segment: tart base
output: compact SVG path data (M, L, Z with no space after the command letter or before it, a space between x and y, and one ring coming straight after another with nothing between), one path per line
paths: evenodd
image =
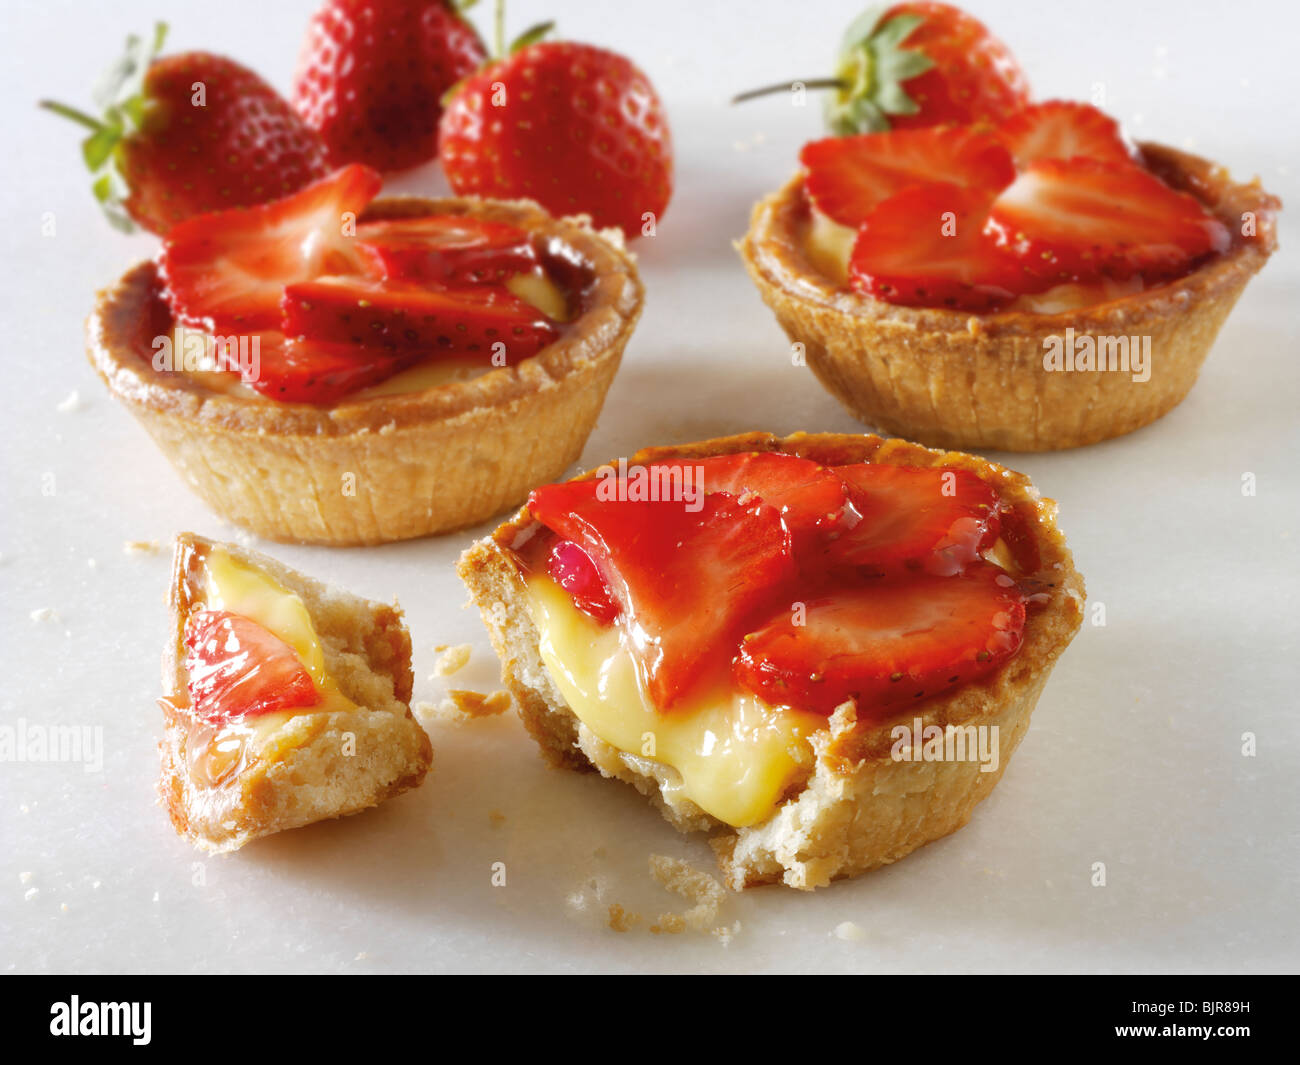
M595 278L586 307L555 343L517 365L490 370L482 376L421 391L343 402L329 409L215 393L183 375L156 370L152 364L154 338L170 332L171 319L152 263L141 263L100 296L87 325L89 358L114 395L133 413L195 492L219 515L272 541L337 545L370 545L436 534L476 524L520 502L534 485L558 478L579 456L597 418L641 309L643 291L632 260L621 248L576 220L554 220L533 204L467 200L388 199L373 204L366 219L444 212L469 214L517 224L584 263Z
M595 770L636 787L679 831L707 831L729 886L738 890L750 885L778 882L808 890L888 864L962 826L995 786L1026 729L1054 662L1072 639L1082 620L1084 586L1054 521L1055 503L1040 497L1026 477L969 455L927 449L904 441L840 434L796 434L785 439L755 432L681 447L646 449L629 459L630 464L757 450L793 453L829 465L873 461L919 466L947 465L969 469L996 485L1005 500L1029 516L1041 563L1033 576L1044 585L1048 601L1029 615L1020 652L990 678L882 721L858 720L851 703L841 707L812 739L816 762L808 779L763 822L740 830L722 823L679 794L675 769L622 751L596 737L569 709L538 653L539 636L527 604L526 585L511 548L534 522L526 509L463 554L457 569L479 608L502 665L502 676L527 729L552 764L578 770ZM978 761L897 761L892 755L891 729L920 717L924 727L998 726L998 769L983 773Z
M1034 452L1078 447L1134 431L1162 417L1189 393L1221 327L1246 285L1276 247L1274 213L1281 204L1257 184L1235 184L1217 164L1160 145L1143 144L1145 164L1172 187L1192 193L1235 234L1241 231L1244 214L1253 213L1257 232L1187 276L1120 299L1052 315L1011 311L982 315L943 309L895 306L840 287L817 271L804 252L802 234L808 211L800 175L754 207L749 231L737 247L756 286L791 341L803 344L806 362L822 384L858 419L881 430L935 446ZM1044 368L1045 341L1065 337L1068 328L1076 338L1150 337L1149 380L1139 381L1122 371L1057 371Z

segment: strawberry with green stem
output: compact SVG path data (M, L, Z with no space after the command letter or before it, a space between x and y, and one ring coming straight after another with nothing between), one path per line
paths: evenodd
M158 23L150 40L129 36L125 55L107 74L93 96L103 112L99 118L51 100L40 105L89 129L81 153L94 178L92 189L114 227L130 232L137 224L161 236L177 222L207 212L264 203L294 192L329 172L324 145L271 86L253 72L231 60L203 51L158 57L166 35L166 24Z
M908 0L886 8L872 8L859 15L846 30L833 77L802 80L803 87L834 90L825 104L827 125L836 134L873 133L943 124L1000 120L1029 103L1027 80L1010 51L978 21L956 7L927 0ZM790 89L791 81L740 94L733 103Z

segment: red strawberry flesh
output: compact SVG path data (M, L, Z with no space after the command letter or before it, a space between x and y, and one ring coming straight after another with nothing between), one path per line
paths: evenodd
M991 206L989 226L1003 248L1020 260L1027 270L1053 282L1088 281L1107 276L1122 280L1138 275L1149 281L1178 276L1209 254L1225 251L1230 243L1229 231L1190 194L1174 190L1138 165L1077 157L1069 160L1041 159L1031 163Z
M956 577L917 576L902 582L882 583L844 590L806 602L803 618L781 609L768 622L743 638L734 671L738 684L774 705L790 705L827 714L849 699L856 699L859 718L879 717L991 674L1015 652L1022 641L1025 609L1022 596L1014 581L996 567L983 562Z
M266 204L203 215L182 222L169 230L159 256L159 267L173 314L183 323L223 332L275 329L280 327L280 301L284 285L329 273L348 272L360 266L354 237L345 234L349 224L379 192L383 181L377 172L361 166L348 166L288 197Z
M500 364L512 364L537 353L558 336L554 324L539 311L504 288L484 286L444 289L413 283L379 282L343 277L325 277L286 286L283 299L284 331L291 337L398 352L415 350L427 353L501 355Z
M833 572L868 577L920 570L943 577L959 573L997 540L999 533L998 495L989 485L970 471L938 467L910 467L871 463L837 467L835 471L848 488L850 499L861 520L826 547L826 562Z
M628 623L628 643L654 706L667 711L680 704L686 695L723 674L735 644L755 613L791 583L795 571L789 536L776 509L756 501L746 506L724 492L704 495L697 511L685 500L639 501L618 498L619 490L610 478L545 486L532 492L527 506L536 519L563 538L578 543L606 576L612 593Z
M866 221L878 204L912 186L940 182L995 193L1013 181L1016 173L1008 150L990 133L967 128L942 127L833 138L808 143L801 152L801 161L806 170L805 189L818 210L840 224L856 228Z
M321 697L305 667L291 647L257 622L227 611L198 610L187 619L184 634L190 708L195 716L212 724L223 724L280 710L306 708L319 704Z
M990 199L988 192L943 183L910 187L878 205L863 224L850 255L849 272L851 286L884 301L902 305L947 307L981 313L1002 308L1019 294L1045 287L1018 260L1007 254L985 230Z
M453 215L433 215L424 217L373 221L357 226L357 242L380 263L383 279L433 282L451 286L478 284L500 284L517 274L530 272L538 268L539 260L528 233L514 226L493 221Z

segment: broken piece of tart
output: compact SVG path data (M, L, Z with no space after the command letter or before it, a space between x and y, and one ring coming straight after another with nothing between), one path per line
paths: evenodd
M525 724L552 762L631 782L681 831L707 830L732 888L774 881L807 890L878 867L961 827L993 788L1023 735L1053 664L1080 626L1084 588L1055 520L1055 503L1040 497L1026 477L975 457L872 436L753 433L673 448L652 448L568 482L538 488L515 517L463 554L458 569L481 612Z
M163 657L164 715L160 791L176 831L204 851L233 851L254 839L319 821L360 812L421 783L433 758L429 739L408 709L413 684L410 638L399 609L330 588L258 553L183 532L176 539L169 603L169 640Z

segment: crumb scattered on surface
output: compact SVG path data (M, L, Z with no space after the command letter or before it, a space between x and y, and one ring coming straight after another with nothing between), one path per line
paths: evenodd
M505 824L507 819L505 814L501 811L496 809L489 811L488 817L490 824L494 827L500 827Z
M37 623L58 620L57 612L53 608L47 607L43 607L30 612L30 620Z
M608 924L611 929L617 932L628 932L641 923L643 917L638 913L626 911L620 904L610 904L608 911Z
M142 554L155 555L161 552L161 546L157 540L129 540L124 542L123 547L124 553L129 555L136 554Z
M31 887L24 894L24 901L31 901L39 895L39 888Z
M20 871L19 876L20 881L23 885L29 883L33 875L31 871Z
M838 924L834 930L834 935L838 938L845 941L860 941L866 938L866 933L860 926L851 921L845 921Z
M473 646L467 643L446 648L437 648L442 652L435 663L433 677L448 676L464 668L470 661Z
M445 720L467 720L499 715L511 706L511 698L507 692L499 690L486 695L472 690L450 689L445 700L436 708L437 715Z
M652 878L664 888L677 894L693 905L682 914L666 914L659 917L659 925L676 924L675 918L680 918L684 925L696 931L712 931L725 897L725 890L720 882L709 874L695 868L685 861L662 855L650 855L649 867Z
M80 396L78 391L74 389L67 397L58 403L56 408L59 413L71 413L82 409L85 405Z
M366 951L361 951L356 954L354 961L363 961L369 959L369 953Z
M92 556L86 559L88 568L93 569L97 568L97 561Z

